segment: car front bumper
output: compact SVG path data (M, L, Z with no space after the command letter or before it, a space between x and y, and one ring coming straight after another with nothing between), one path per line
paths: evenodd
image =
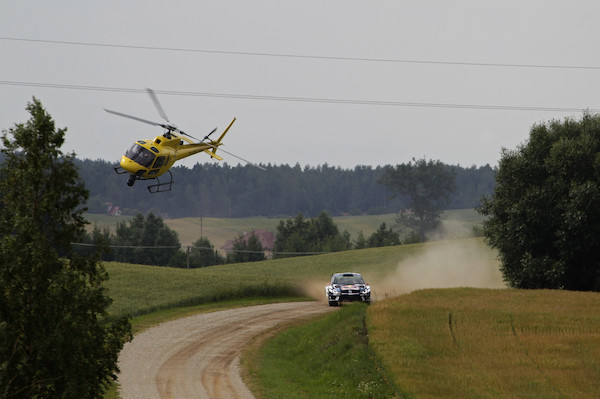
M360 302L358 301L366 302L370 302L370 293L351 293L333 294L329 293L328 298L329 302Z

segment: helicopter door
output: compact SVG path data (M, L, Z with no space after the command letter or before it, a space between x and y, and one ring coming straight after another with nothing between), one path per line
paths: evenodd
M157 157L153 165L152 164L152 168L148 173L148 175L152 176L153 175L158 175L160 171L160 167L164 165L165 163L165 158L164 156L161 156Z
M154 163L153 168L158 168L162 167L165 163L166 157L164 156L161 156L157 157L155 162Z

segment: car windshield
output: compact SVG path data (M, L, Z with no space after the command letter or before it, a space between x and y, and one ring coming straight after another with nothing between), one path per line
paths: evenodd
M150 167L150 166L154 160L155 156L151 151L143 147L136 143L126 152L125 156L135 162L145 167Z
M364 281L361 276L353 275L351 276L339 276L335 277L334 282L334 284L352 285L355 284L364 284Z

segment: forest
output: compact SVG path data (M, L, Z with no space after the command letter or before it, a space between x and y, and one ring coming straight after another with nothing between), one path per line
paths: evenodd
M116 165L105 160L75 160L80 175L90 193L87 206L90 213L106 213L108 203L119 208L122 214L153 213L164 218L201 217L246 217L259 216L284 218L302 213L305 217L314 217L325 211L334 216L348 214L353 215L394 213L406 207L407 198L393 198L388 190L379 180L387 167L357 166L353 169L345 169L324 164L319 166L262 165L265 171L249 165L232 166L228 164L198 163L194 167L176 166L171 169L174 182L172 191L152 194L146 188L149 182L139 181L131 188L126 185L126 175L117 175L113 170ZM456 190L452 194L445 209L458 209L473 208L480 205L482 196L492 194L495 184L495 169L488 165L465 167L457 165L445 165L455 171Z

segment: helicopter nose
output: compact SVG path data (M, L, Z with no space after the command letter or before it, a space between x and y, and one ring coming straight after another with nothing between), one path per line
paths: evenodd
M123 155L120 161L120 167L130 173L134 173L136 172L135 163L128 158L124 156Z

